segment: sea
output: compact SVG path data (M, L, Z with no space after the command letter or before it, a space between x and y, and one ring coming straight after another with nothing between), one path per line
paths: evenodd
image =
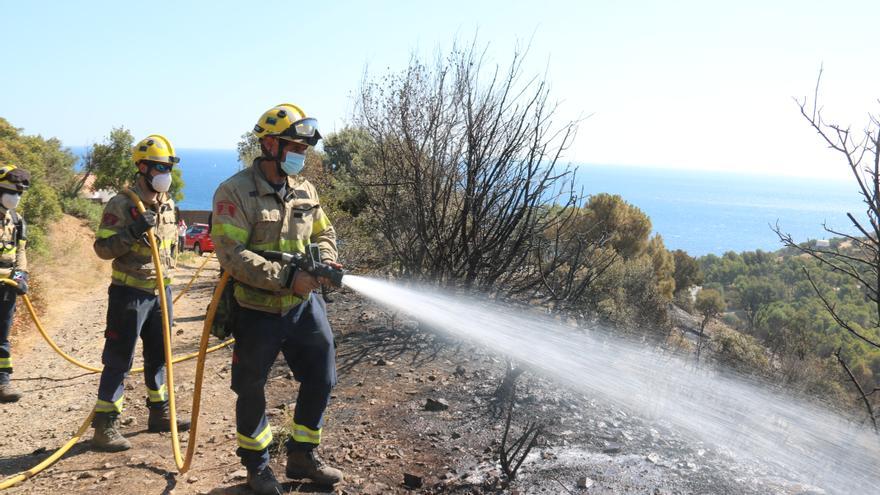
M823 228L823 224L836 231L851 234L855 232L846 215L848 211L860 219L865 209L861 201L855 181L789 177L709 171L701 171L628 166L586 165L578 166L575 187L587 194L608 193L621 195L624 200L642 210L651 220L654 232L661 235L668 250L681 249L694 256L758 250L774 251L783 247L777 235L770 227L777 225L797 241L834 237ZM236 150L178 149L185 186L180 208L190 210L210 210L213 193L219 184L240 169ZM82 148L72 148L73 153L81 153Z

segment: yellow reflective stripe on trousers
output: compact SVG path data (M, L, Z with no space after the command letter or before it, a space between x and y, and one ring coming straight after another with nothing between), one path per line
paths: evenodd
M148 392L148 398L149 402L165 402L167 399L167 388L164 383L158 390L154 390L147 388Z
M114 269L112 273L112 278L127 286L144 289L153 290L156 288L156 279L140 279ZM171 283L171 278L164 278L166 287Z
M295 441L303 443L309 443L317 445L321 443L321 437L322 429L313 430L303 425L299 425L294 422L292 425L292 430L290 434L291 438Z
M263 431L258 434L255 438L252 438L237 432L238 443L239 447L249 450L261 451L267 448L272 441L273 438L270 426L267 424Z
M5 248L0 249L0 254L5 255L10 254L15 254L17 251L17 247L13 246L8 248L4 247Z
M12 368L12 358L0 358L0 369L7 368Z
M95 412L103 413L110 412L114 412L121 413L123 409L124 395L115 402L110 402L101 400L97 400L95 408Z

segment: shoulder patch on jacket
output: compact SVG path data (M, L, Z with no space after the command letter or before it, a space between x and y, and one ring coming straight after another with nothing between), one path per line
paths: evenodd
M220 215L235 216L236 210L236 205L229 201L220 201L216 203L215 210L215 214Z
M119 218L115 214L109 213L105 213L102 217L101 224L109 226L115 225L119 222Z

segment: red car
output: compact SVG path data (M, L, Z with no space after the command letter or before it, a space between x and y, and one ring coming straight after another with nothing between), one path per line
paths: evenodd
M195 223L186 230L184 237L184 250L188 249L192 249L199 255L204 252L214 252L214 244L209 234L208 225L200 223Z

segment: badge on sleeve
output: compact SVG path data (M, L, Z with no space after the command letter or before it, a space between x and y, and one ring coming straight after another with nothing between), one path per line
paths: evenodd
M104 225L111 226L115 225L119 222L119 218L115 215L111 213L105 213L102 218L101 223Z
M220 201L216 203L215 209L215 213L219 216L225 215L228 216L235 216L236 209L236 205L234 203L227 201Z

